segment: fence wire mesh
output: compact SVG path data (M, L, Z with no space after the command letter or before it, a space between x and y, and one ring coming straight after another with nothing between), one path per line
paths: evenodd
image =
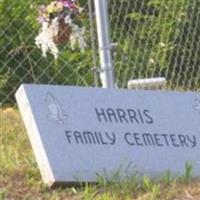
M200 12L199 8L200 4L200 0L108 0L108 8L110 24L111 41L119 44L113 52L113 64L116 80L116 84L120 88L126 88L128 80L133 79L157 77L165 77L167 81L166 89L171 90L189 90L198 91L200 87ZM59 55L57 61L49 53L47 58L42 57L42 52L35 46L35 38L38 34L39 30L39 26L37 21L38 5L52 2L49 0L20 0L16 1L8 0L2 0L0 3L0 101L2 104L14 102L14 93L21 83L34 83L68 85L93 86L96 81L96 85L100 86L100 81L95 78L95 67L99 66L98 55L97 42L95 27L91 27L91 21L95 24L94 8L92 4L90 17L89 6L92 0L78 0L80 6L84 8L81 24L86 27L87 45L86 51L83 54L79 49L71 50L68 43L59 46Z

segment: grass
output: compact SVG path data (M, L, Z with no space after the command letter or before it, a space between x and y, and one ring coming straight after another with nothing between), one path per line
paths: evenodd
M162 200L200 200L200 181L192 179L192 167L190 163L186 163L185 174L181 177L173 179L169 170L163 176L161 181L154 181L147 177L143 177L143 181L138 181L136 176L132 177L128 180L114 181L118 178L116 175L112 181L105 180L102 176L96 185L91 185L87 184L83 186L76 187L60 188L54 190L50 189L43 184L40 175L30 144L18 111L12 108L0 109L0 163L0 200L16 200L20 199L31 200L77 200L81 199L86 200Z

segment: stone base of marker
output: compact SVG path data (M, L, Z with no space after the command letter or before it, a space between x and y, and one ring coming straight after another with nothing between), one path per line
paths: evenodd
M128 83L128 89L135 89L152 90L160 90L165 88L166 84L166 79L162 77L158 77L160 78L154 78L142 79L130 80Z
M33 85L23 84L18 90L16 94L17 102L42 176L44 183L50 186L70 185L97 181L99 175L109 178L122 167L122 176L131 176L136 170L150 177L160 176L168 170L174 175L185 174L185 162L192 163L194 176L200 176L200 163L199 159L200 145L199 123L200 121L200 93L184 92L139 91L108 89L89 88L62 86L40 85Z

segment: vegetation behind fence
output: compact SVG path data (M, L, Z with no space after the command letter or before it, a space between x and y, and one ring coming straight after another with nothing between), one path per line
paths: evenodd
M200 63L200 1L194 0L108 0L111 41L119 44L113 54L113 62L117 85L121 88L126 88L128 80L132 79L158 77L165 77L167 80L167 90L189 90L198 91L200 87L200 75L199 77ZM35 38L38 34L39 30L39 25L37 21L38 7L41 4L46 4L52 1L47 0L35 0L37 1L23 0L14 1L8 0L2 0L0 3L0 103L14 103L14 98L13 94L21 83L64 84L69 85L94 86L94 67L99 67L99 62L97 58L96 64L94 59L98 52L96 40L96 32L91 36L91 25L89 18L88 0L77 0L80 6L84 8L82 16L82 24L86 29L87 47L85 52L81 52L79 49L71 50L67 42L59 46L59 55L56 61L50 53L46 58L42 56L41 50L36 47L35 42ZM95 13L92 5L92 14L94 29L95 29Z

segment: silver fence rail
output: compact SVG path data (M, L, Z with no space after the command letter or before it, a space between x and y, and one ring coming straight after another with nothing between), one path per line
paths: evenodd
M187 90L198 91L200 87L200 1L196 0L108 0L108 9L110 29L110 35L113 43L118 43L112 52L113 64L116 86L120 88L127 88L128 81L134 79L141 79L163 77L167 80L166 90ZM50 0L36 0L38 1L22 0L15 1L9 0L1 0L0 5L0 104L15 103L14 93L21 83L53 84L66 85L93 86L97 86L101 87L101 82L99 77L100 69L97 40L94 5L92 0L76 0L83 9L80 18L79 23L81 27L85 27L85 34L87 46L83 53L77 46L72 50L68 42L59 45L59 54L57 60L48 52L47 57L43 57L41 51L35 44L35 37L39 34L40 26L37 21L38 10L38 6L42 4L47 4L51 2Z

